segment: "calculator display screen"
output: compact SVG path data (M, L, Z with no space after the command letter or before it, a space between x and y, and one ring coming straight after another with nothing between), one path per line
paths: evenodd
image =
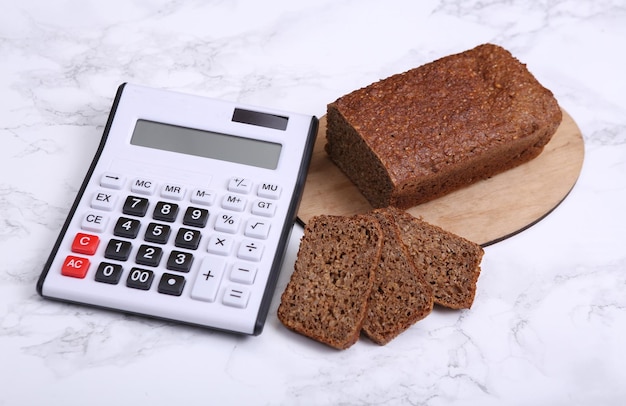
M145 120L138 120L131 138L131 144L146 147L191 155L249 165L270 169L276 169L282 146L281 144L254 139L173 125Z

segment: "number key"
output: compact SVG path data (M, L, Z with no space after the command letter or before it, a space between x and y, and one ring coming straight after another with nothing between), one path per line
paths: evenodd
M130 253L133 245L129 242L115 239L111 239L107 245L105 252L105 258L117 260L122 261L126 261L130 255Z
M190 226L198 227L202 228L206 226L209 216L209 211L205 209L197 208L193 207L189 207L186 211L183 220L183 224Z
M201 231L182 228L178 232L175 241L175 246L180 248L184 248L194 250L198 248L201 237Z
M166 265L167 269L172 270L183 272L189 272L191 268L194 258L193 254L175 250L171 252Z
M140 227L140 220L132 219L124 217L120 217L117 222L114 228L114 235L116 236L133 239L137 237Z
M158 247L154 247L146 245L141 245L138 250L136 257L135 262L142 265L152 266L154 267L158 266L162 256L162 249Z
M136 216L141 217L145 216L147 212L149 204L149 200L145 198L142 198L134 196L128 196L125 202L122 210L124 214Z
M151 271L138 268L132 268L128 276L126 283L127 287L143 290L149 290L152 283L155 274Z
M174 222L178 213L178 205L173 203L169 203L160 201L156 204L153 215L153 218L157 220L169 222Z
M154 223L150 223L147 227L146 232L144 238L146 241L154 243L163 244L167 243L171 230L170 226Z
M117 284L119 281L122 274L123 269L121 265L104 262L102 262L98 267L95 277L95 281L111 284Z

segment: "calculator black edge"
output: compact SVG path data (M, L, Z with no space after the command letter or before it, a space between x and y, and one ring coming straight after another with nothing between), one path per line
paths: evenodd
M288 221L285 221L283 227L276 252L281 254L275 256L270 272L255 324L253 335L258 335L262 332L275 290L277 282L283 263L287 246L290 238L291 232L296 221L298 211L302 197L311 160L317 134L319 121L317 117L312 116L303 157L294 189L294 199L292 199L287 215Z
M39 295L43 296L43 284L61 244L77 208L86 189L105 146L114 117L126 83L122 83L118 88L115 98L110 111L100 143L89 168L66 219L49 257L37 282L36 289Z

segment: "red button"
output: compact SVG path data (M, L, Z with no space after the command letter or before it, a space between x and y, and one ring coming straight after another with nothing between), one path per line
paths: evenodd
M99 237L94 235L87 234L81 233L77 233L72 244L71 250L76 253L88 255L94 255L99 244Z
M62 275L67 276L78 278L84 278L90 265L89 259L70 255L66 257L61 270Z

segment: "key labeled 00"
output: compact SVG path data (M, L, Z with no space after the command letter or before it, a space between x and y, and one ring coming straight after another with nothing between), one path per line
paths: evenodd
M127 278L126 285L131 288L142 290L149 290L151 286L152 282L154 278L154 274L152 271L139 268L132 268Z

